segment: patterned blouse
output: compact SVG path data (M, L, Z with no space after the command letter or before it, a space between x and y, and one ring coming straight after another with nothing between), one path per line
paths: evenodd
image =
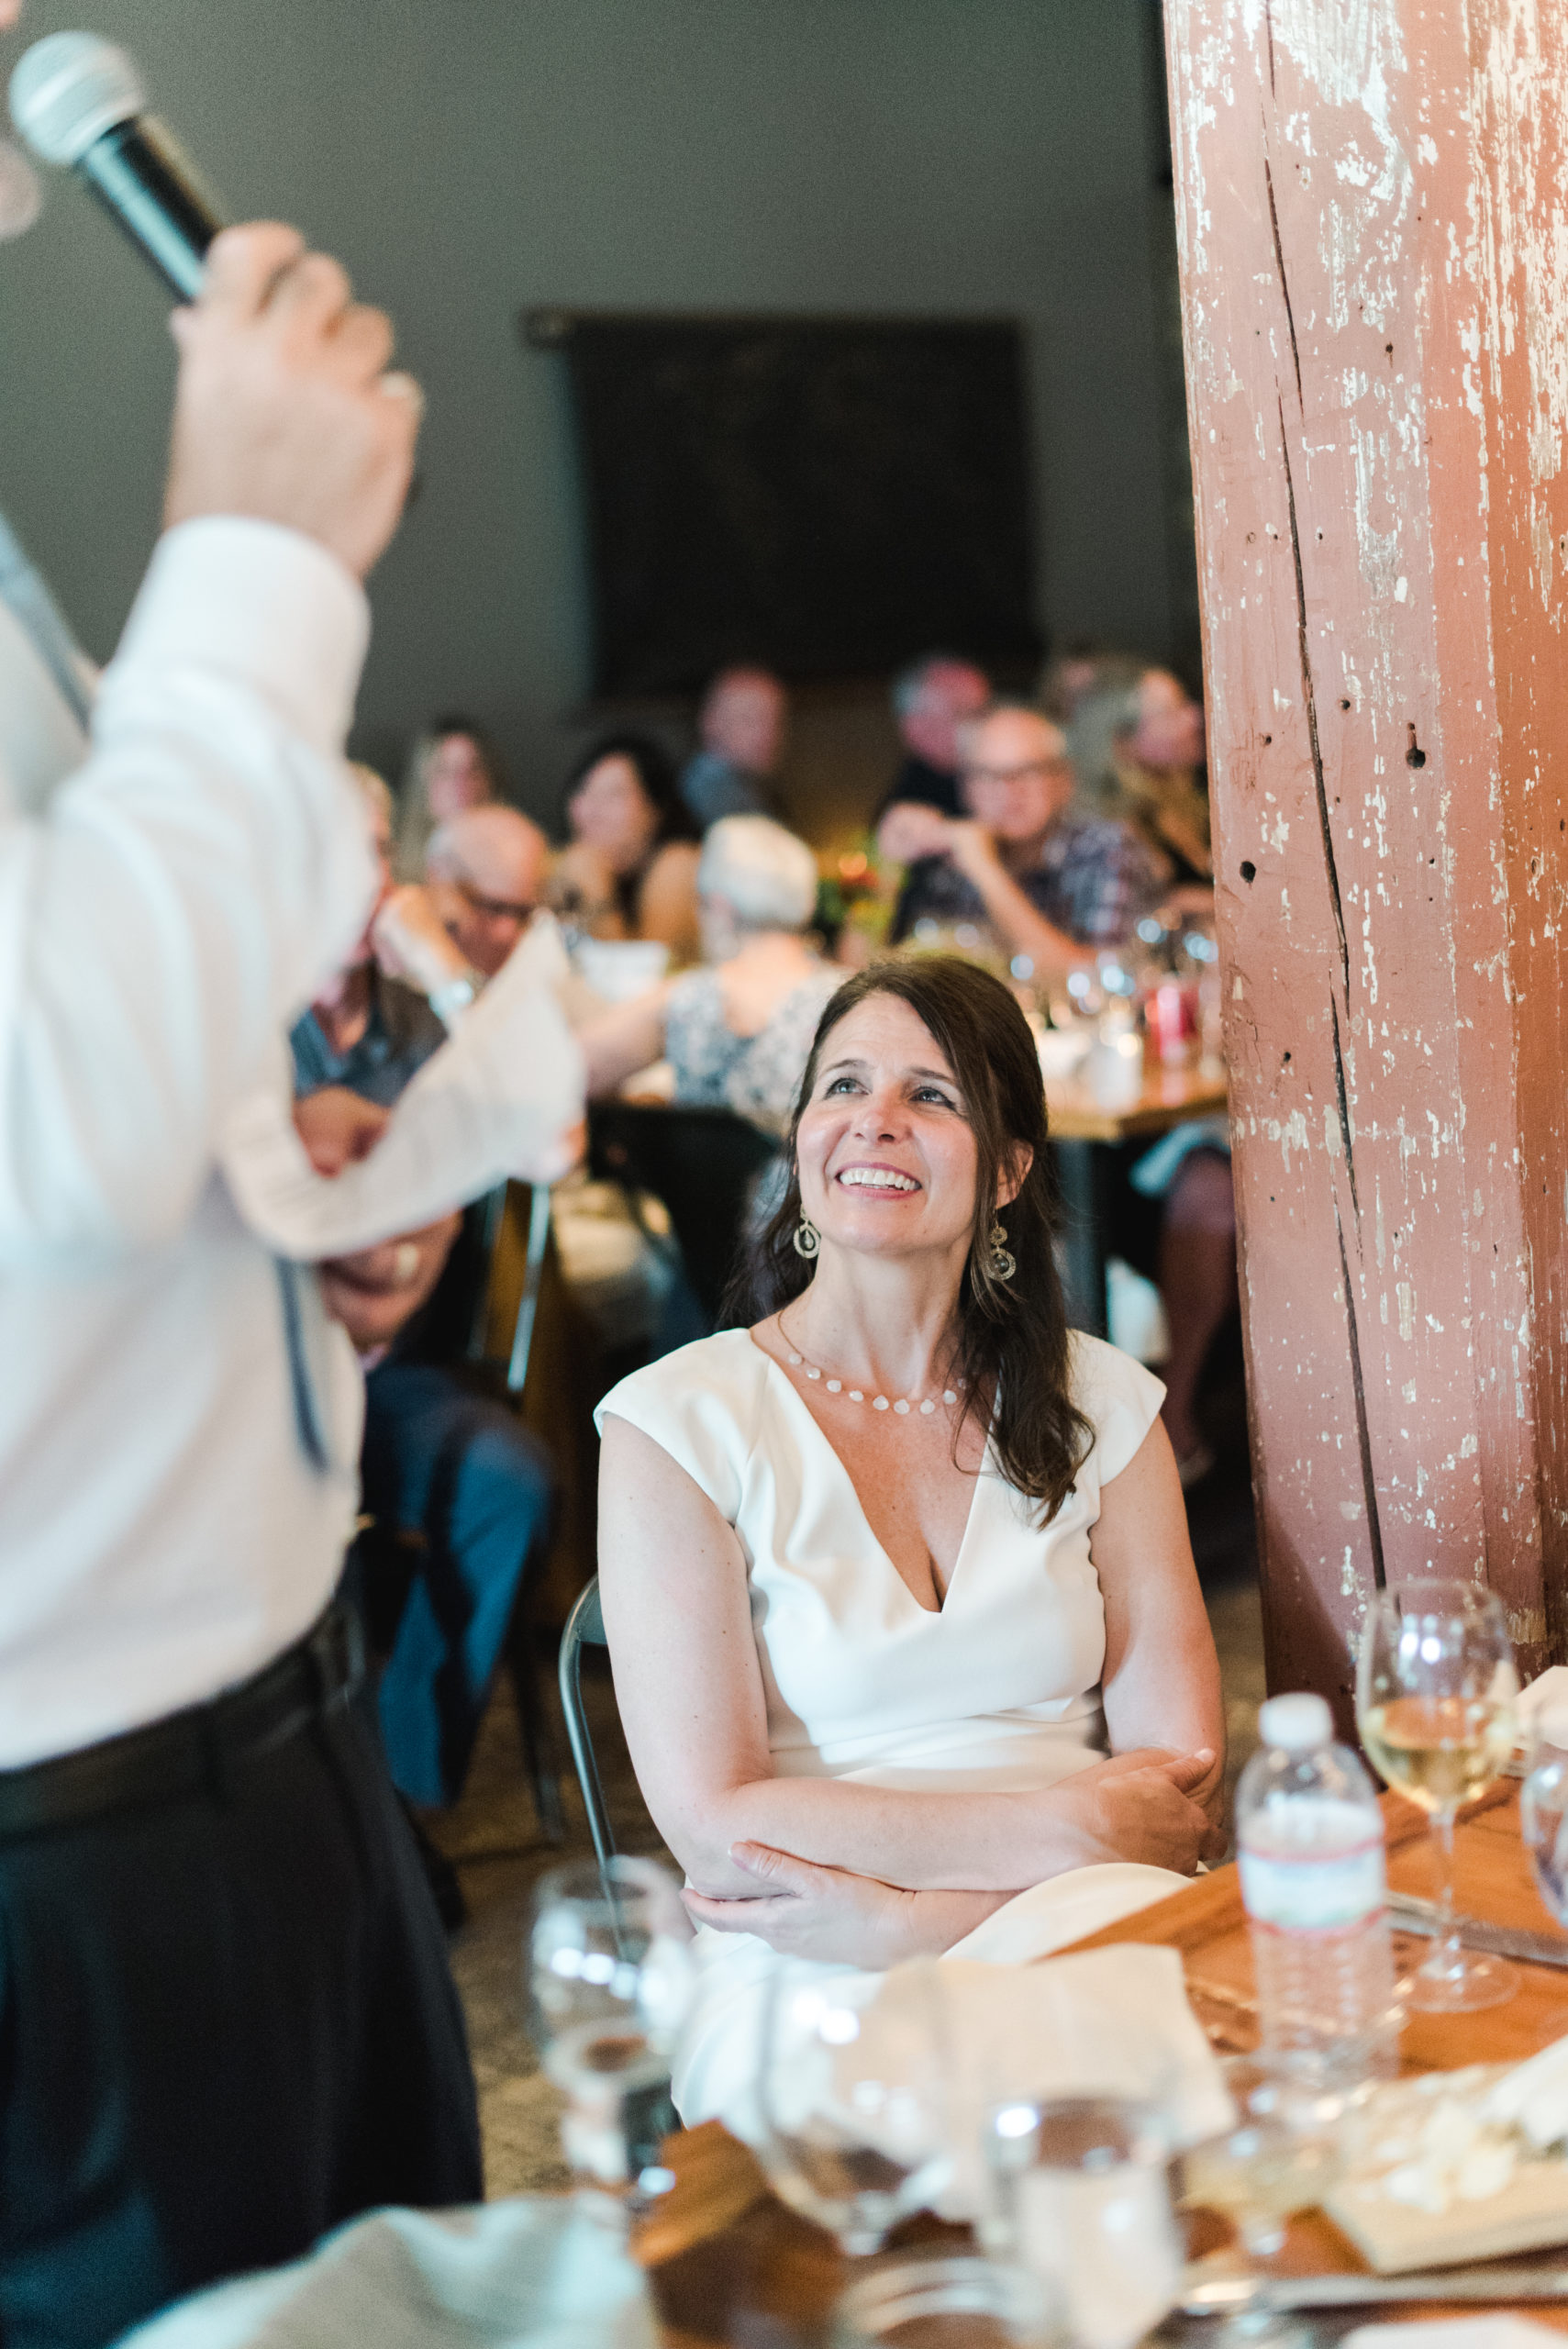
M682 1104L726 1108L768 1132L782 1137L787 1130L820 1013L845 976L841 970L823 963L783 999L765 1026L752 1037L739 1037L727 1026L718 974L710 967L693 971L676 982L668 999L665 1015L665 1052L675 1072L675 1099Z

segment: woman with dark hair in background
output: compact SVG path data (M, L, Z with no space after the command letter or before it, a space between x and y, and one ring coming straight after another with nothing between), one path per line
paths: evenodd
M457 713L436 718L415 740L403 778L393 860L395 875L399 882L423 883L427 844L434 829L473 807L505 798L501 764L494 742L473 720Z
M599 739L580 756L567 778L562 803L569 841L556 860L550 884L550 902L564 920L602 939L644 939L663 942L676 963L695 960L699 948L697 890L698 851L691 820L681 801L675 763L656 740L627 731Z
M684 2118L745 2116L759 1998L777 1953L876 1969L920 1951L1017 1958L1059 1945L1173 1889L1210 1846L1223 1744L1218 1669L1154 1377L1106 1343L1068 1330L1051 1247L1058 1219L1034 1040L1007 988L957 957L877 965L838 990L819 1023L788 1144L789 1186L759 1240L741 1327L690 1345L624 1380L601 1405L600 1574L618 1700L640 1787L666 1842L684 1865L704 1965L675 2091Z

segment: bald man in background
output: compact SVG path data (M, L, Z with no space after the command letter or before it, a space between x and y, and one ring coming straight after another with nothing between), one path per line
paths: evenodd
M484 978L500 970L540 906L551 852L540 829L512 807L492 804L468 810L439 827L428 843L426 859L426 893L445 930L474 972Z

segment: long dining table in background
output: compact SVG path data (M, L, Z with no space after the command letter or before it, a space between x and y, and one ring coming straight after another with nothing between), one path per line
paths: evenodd
M678 2349L727 2342L758 2349L814 2349L828 2336L832 2305L845 2280L844 2257L830 2236L779 2202L753 2155L714 2122L669 2140L665 2154L677 2183L641 2228L638 2243L667 2338ZM1168 1899L1074 1945L1084 1950L1133 1942L1179 1949L1195 2012L1221 2038L1247 2039L1253 1987L1251 1950L1234 1865L1215 1870ZM1516 1998L1494 2010L1457 2017L1411 2016L1400 2043L1406 2071L1448 2070L1476 2063L1520 2061L1568 2032L1568 1971L1521 1962ZM1457 1834L1460 1906L1494 1922L1543 1932L1553 1925L1535 1890L1519 1831L1517 1787L1506 1783L1462 1816ZM1364 2263L1328 2219L1312 2212L1295 2220L1273 2270L1288 2275L1365 2273ZM1424 1895L1431 1889L1432 1857L1425 1816L1392 1795L1384 1798L1392 1888ZM1310 2312L1300 2319L1312 2349L1328 2349L1358 2323L1480 2311L1414 2301ZM1568 2303L1509 2302L1507 2261L1499 2261L1496 2305L1568 2332ZM961 2240L964 2232L920 2217L893 2239ZM1202 2343L1212 2336L1211 2323L1170 2319L1160 2337Z
M1228 1096L1225 1070L1210 1065L1182 1069L1151 1068L1136 1100L1118 1109L1102 1107L1082 1078L1046 1079L1049 1128L1066 1212L1064 1279L1070 1323L1101 1338L1108 1334L1106 1276L1107 1236L1107 1182L1111 1152L1130 1141L1152 1142L1174 1128L1226 1113Z

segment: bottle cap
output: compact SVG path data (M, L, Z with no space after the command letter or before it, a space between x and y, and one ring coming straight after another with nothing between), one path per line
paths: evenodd
M1329 1744L1333 1738L1333 1720L1329 1707L1321 1696L1304 1692L1279 1696L1265 1702L1258 1714L1258 1733L1264 1745L1292 1753L1309 1751Z

